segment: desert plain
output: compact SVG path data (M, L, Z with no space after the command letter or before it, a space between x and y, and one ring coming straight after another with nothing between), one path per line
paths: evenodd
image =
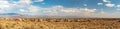
M120 29L120 18L0 18L0 29Z

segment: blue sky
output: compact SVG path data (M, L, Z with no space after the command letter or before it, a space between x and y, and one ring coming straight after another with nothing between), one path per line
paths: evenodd
M119 3L120 0L0 0L0 13L16 13L23 14L27 15L25 14L34 15L40 15L55 16L77 16L81 17L79 16L92 17L109 17L110 18L114 16L114 18L119 18L120 16L118 16L120 13L120 1Z

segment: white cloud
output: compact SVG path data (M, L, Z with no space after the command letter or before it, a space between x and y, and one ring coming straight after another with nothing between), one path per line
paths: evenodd
M103 0L103 2L112 2L109 0Z
M70 13L68 14L72 13L76 13L80 11L77 10L60 10L65 13Z
M118 7L120 7L120 5L115 6Z
M120 13L120 5L116 5L117 9L117 11L119 11Z
M28 5L32 3L31 0L21 0L17 3L21 4L25 5L23 4L28 4Z
M48 8L44 8L35 6L31 6L29 7L29 11L27 12L31 13L35 13L42 14L43 13L44 15L44 13L48 15L53 15L51 14L55 15L59 15L61 14L68 15L69 14L74 15L75 12L75 14L78 13L93 13L97 10L96 9L92 9L84 8L66 8L62 6L58 5L59 6L55 6ZM86 9L88 10L85 10ZM22 9L22 11L23 11L23 10Z
M8 1L0 1L1 4L9 4Z
M87 4L84 4L84 6L87 6Z
M19 9L20 12L28 12L24 9Z
M43 13L47 13L43 15L54 16L71 16L84 17L89 17L94 18L92 17L105 18L119 18L120 16L118 16L115 14L107 13L103 11L99 12L100 13L95 13L96 11L96 9L92 9L84 8L66 8L62 6L58 5L60 6L55 6L48 8L44 8L33 6L30 7L30 11L32 15L33 14L36 15L33 13L39 14L39 15ZM42 11L44 12L39 12ZM33 9L33 7L34 7L34 8Z
M103 3L97 3L97 5L103 5Z
M120 16L118 16L115 14L107 13L103 11L96 13L95 14L96 10L97 9L93 9L83 8L66 8L62 6L55 6L48 8L44 8L40 10L40 8L36 11L41 11L41 10L45 12L39 12L41 13L45 13L46 12L48 16L51 15L55 16L53 15L57 16L55 15L60 16L58 15L63 16L61 15L67 16L71 16L84 17L91 17L92 19L92 17L105 18L119 18Z
M0 9L4 9L10 7L9 5L0 5Z
M32 6L32 5L28 8L29 10L29 12L35 13L39 13L40 9L40 7L36 6Z
M114 4L105 4L105 6L110 7L114 7L116 5Z
M92 13L96 11L96 9L91 9L85 8L81 8L80 11L84 13Z
M35 2L43 2L45 0L35 0Z
M58 10L65 13L83 13L81 12L87 13L91 13L96 11L96 9L92 9L84 8L66 8L62 6L55 6L49 9L55 10Z
M0 1L0 9L3 9L11 7L10 6L8 2L9 1Z
M26 8L27 9L30 5L31 7L32 1L30 0L20 0L17 2L13 1L15 2L10 2L7 0L0 0L0 10L3 11L7 12L10 11L8 12L15 10L15 9L19 9L20 11L24 11L20 9Z

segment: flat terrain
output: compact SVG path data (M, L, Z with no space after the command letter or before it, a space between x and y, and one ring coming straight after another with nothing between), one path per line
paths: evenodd
M118 18L0 18L0 29L120 29L120 19Z

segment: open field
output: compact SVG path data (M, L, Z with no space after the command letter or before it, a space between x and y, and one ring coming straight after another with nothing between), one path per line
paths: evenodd
M120 29L120 22L119 18L114 19L116 18L0 18L0 29Z

